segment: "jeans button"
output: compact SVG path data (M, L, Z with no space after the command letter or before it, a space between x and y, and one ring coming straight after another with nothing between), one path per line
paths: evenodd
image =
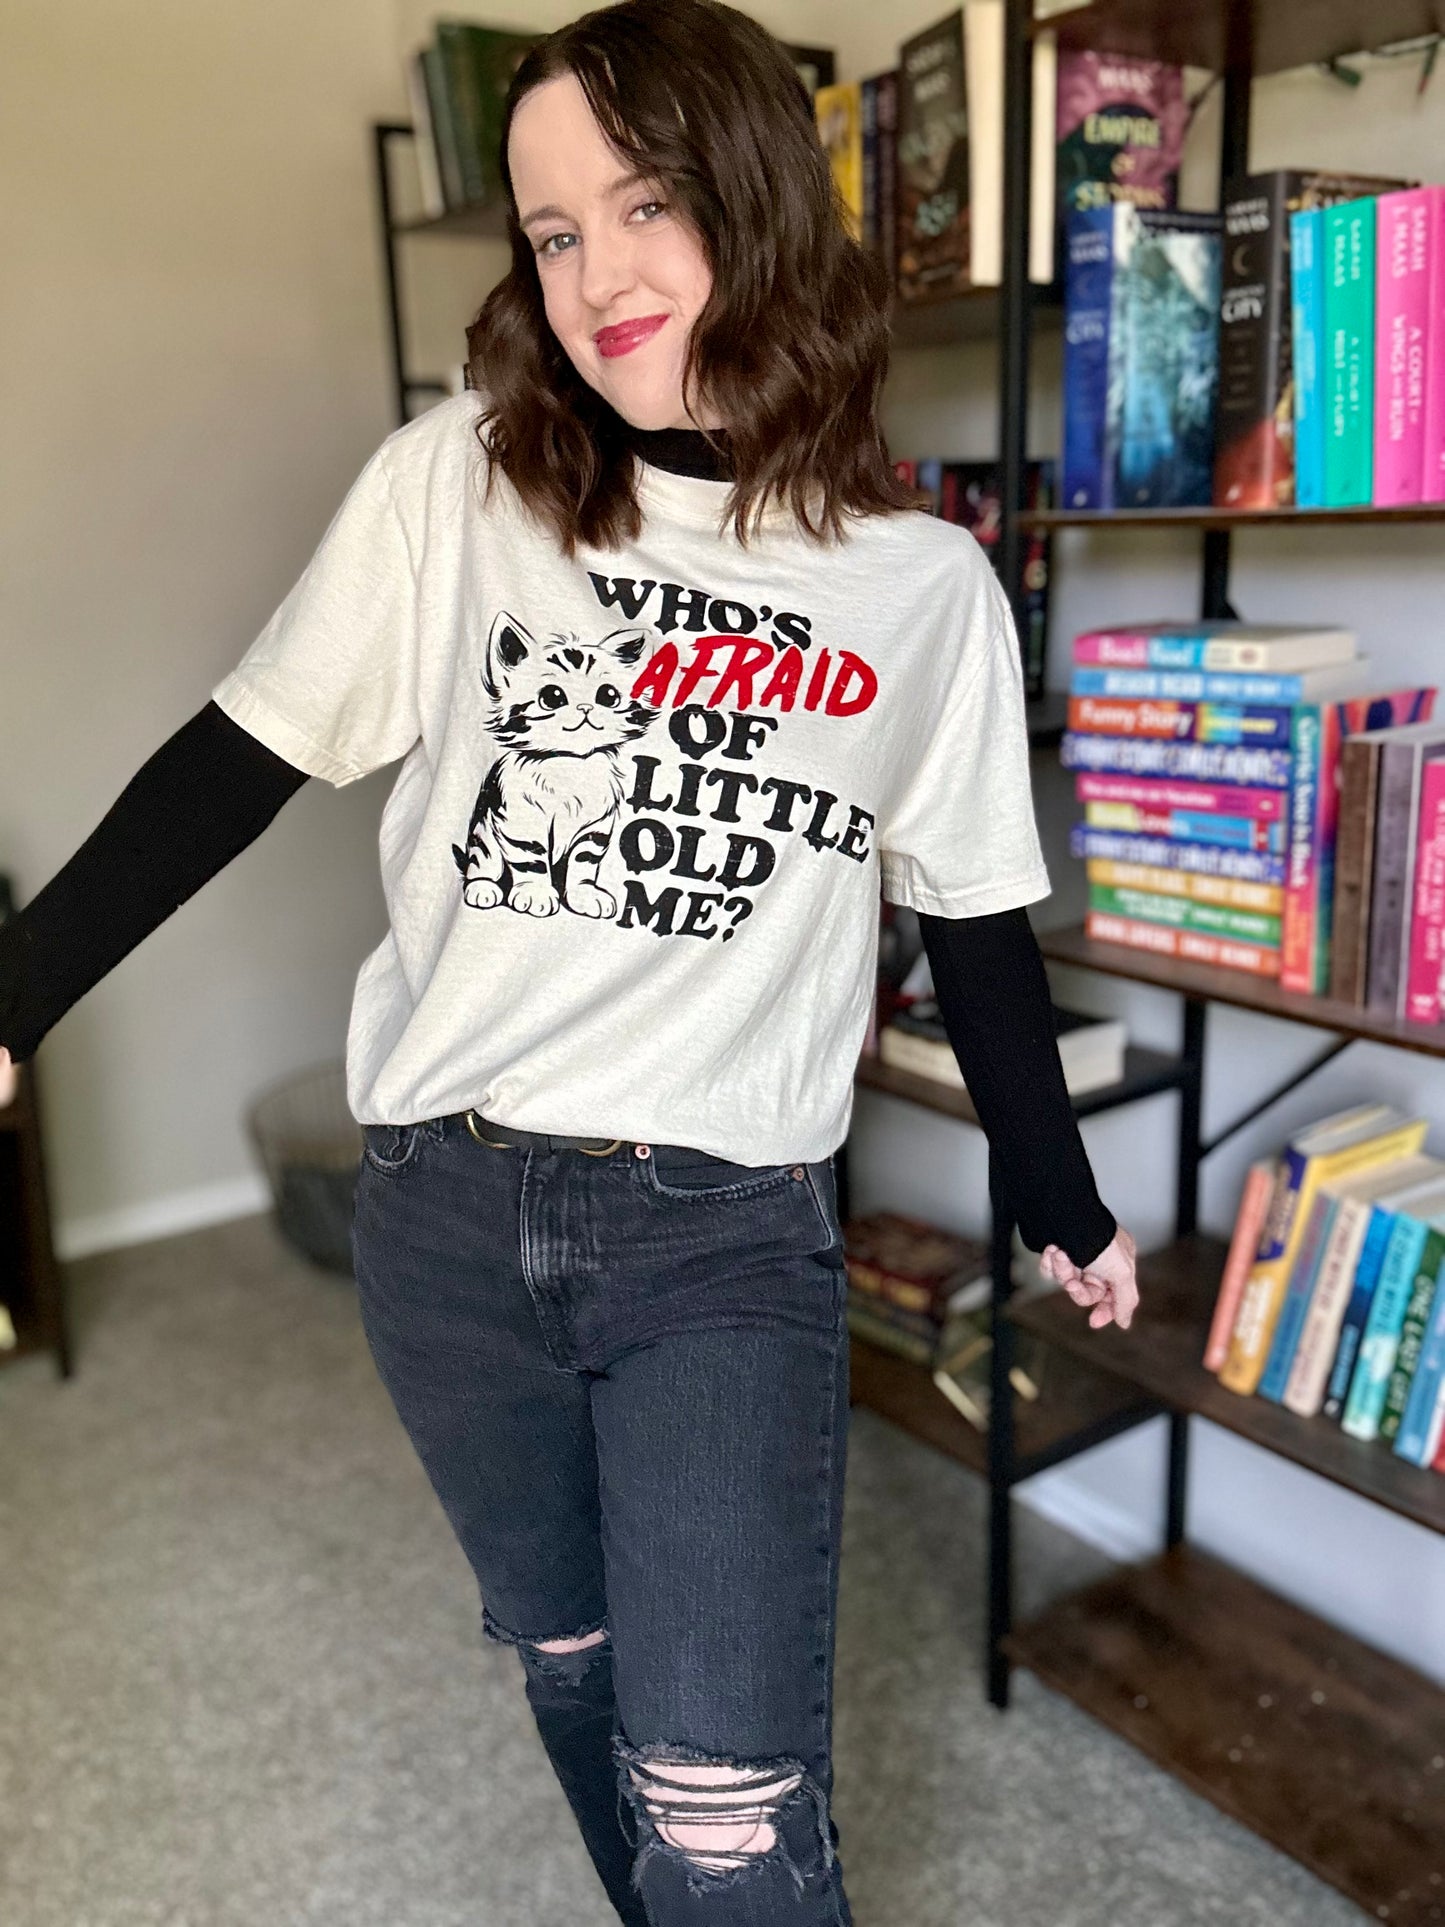
M639 1159L646 1159L650 1157L651 1153L650 1146L645 1143L640 1143L634 1146L635 1156Z
M804 1169L801 1165L796 1165L792 1168L791 1175L794 1180L802 1180L805 1174Z

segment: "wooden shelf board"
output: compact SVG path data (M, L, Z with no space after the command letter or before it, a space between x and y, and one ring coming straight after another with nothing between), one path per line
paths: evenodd
M933 1383L930 1368L913 1362L850 1332L850 1400L881 1415L912 1435L984 1475L987 1470L988 1437L969 1424ZM1046 1379L1037 1402L1014 1399L1016 1459L1023 1461L1048 1452L1060 1442L1095 1426L1154 1416L1155 1410L1111 1375L1072 1365ZM1028 1466L1022 1463L1019 1476L1027 1476Z
M1361 1008L1329 999L1280 990L1276 982L1229 969L1166 957L1088 938L1080 925L1038 934L1045 959L1143 982L1184 995L1227 1004L1353 1038L1433 1056L1445 1056L1445 1025L1427 1026L1372 1015Z
M1018 1325L1098 1369L1117 1373L1124 1381L1173 1409L1196 1414L1430 1530L1445 1532L1445 1476L1404 1462L1382 1441L1363 1443L1321 1417L1307 1419L1257 1395L1245 1397L1229 1392L1201 1362L1227 1247L1219 1240L1199 1235L1139 1259L1140 1308L1127 1332L1114 1326L1092 1331L1063 1291L1017 1301L1010 1312Z
M501 239L507 236L506 206L499 202L458 208L436 217L426 215L395 222L392 230L394 234L434 234L470 236L476 238Z
M978 1124L977 1113L964 1089L894 1067L873 1056L860 1058L856 1074L857 1084L966 1122ZM1078 1115L1088 1115L1115 1107L1161 1091L1177 1088L1180 1076L1180 1060L1173 1055L1130 1045L1125 1052L1125 1076L1120 1082L1081 1094L1073 1102Z
M984 287L941 299L908 304L895 301L890 309L890 330L895 351L957 345L998 336L1000 321L1000 290L996 287ZM1063 314L1061 289L1033 287L1033 318L1035 327L1061 327Z
M1093 511L1054 508L1026 511L1018 517L1021 528L1051 530L1062 528L1216 530L1279 527L1304 527L1364 523L1381 526L1437 522L1445 518L1445 503L1422 503L1390 508L1290 509L1239 511L1204 507Z
M1431 34L1440 23L1429 0L1257 0L1243 9L1249 34L1243 50L1256 75L1270 74ZM1060 46L1153 58L1221 70L1225 61L1230 0L1194 0L1187 6L1176 0L1092 0L1092 4L1037 24L1057 31Z
M1427 1678L1324 1623L1200 1551L1184 1546L1065 1598L1005 1641L1007 1653L1237 1820L1275 1844L1391 1927L1424 1927L1445 1917L1445 1824L1445 1717L1440 1690Z

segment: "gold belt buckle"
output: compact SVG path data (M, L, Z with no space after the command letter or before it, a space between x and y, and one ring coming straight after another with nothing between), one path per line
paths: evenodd
M483 1136L477 1128L475 1121L475 1111L469 1108L465 1116L465 1120L468 1130L478 1142L491 1148L513 1148L504 1141L491 1140Z
M609 1156L621 1147L622 1139L614 1139L602 1148L590 1149L580 1145L576 1147L585 1155L596 1157Z

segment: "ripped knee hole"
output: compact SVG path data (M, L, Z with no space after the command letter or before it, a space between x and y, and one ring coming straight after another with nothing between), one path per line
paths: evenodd
M692 1763L644 1757L627 1768L638 1799L644 1807L660 1839L686 1856L694 1864L713 1872L726 1872L776 1848L778 1836L773 1821L781 1807L803 1782L803 1769L765 1767L741 1768L719 1763Z

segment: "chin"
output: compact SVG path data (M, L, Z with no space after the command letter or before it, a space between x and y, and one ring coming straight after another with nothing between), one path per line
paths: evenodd
M679 395L651 394L629 390L625 392L602 389L603 396L615 411L634 428L645 431L688 425Z

